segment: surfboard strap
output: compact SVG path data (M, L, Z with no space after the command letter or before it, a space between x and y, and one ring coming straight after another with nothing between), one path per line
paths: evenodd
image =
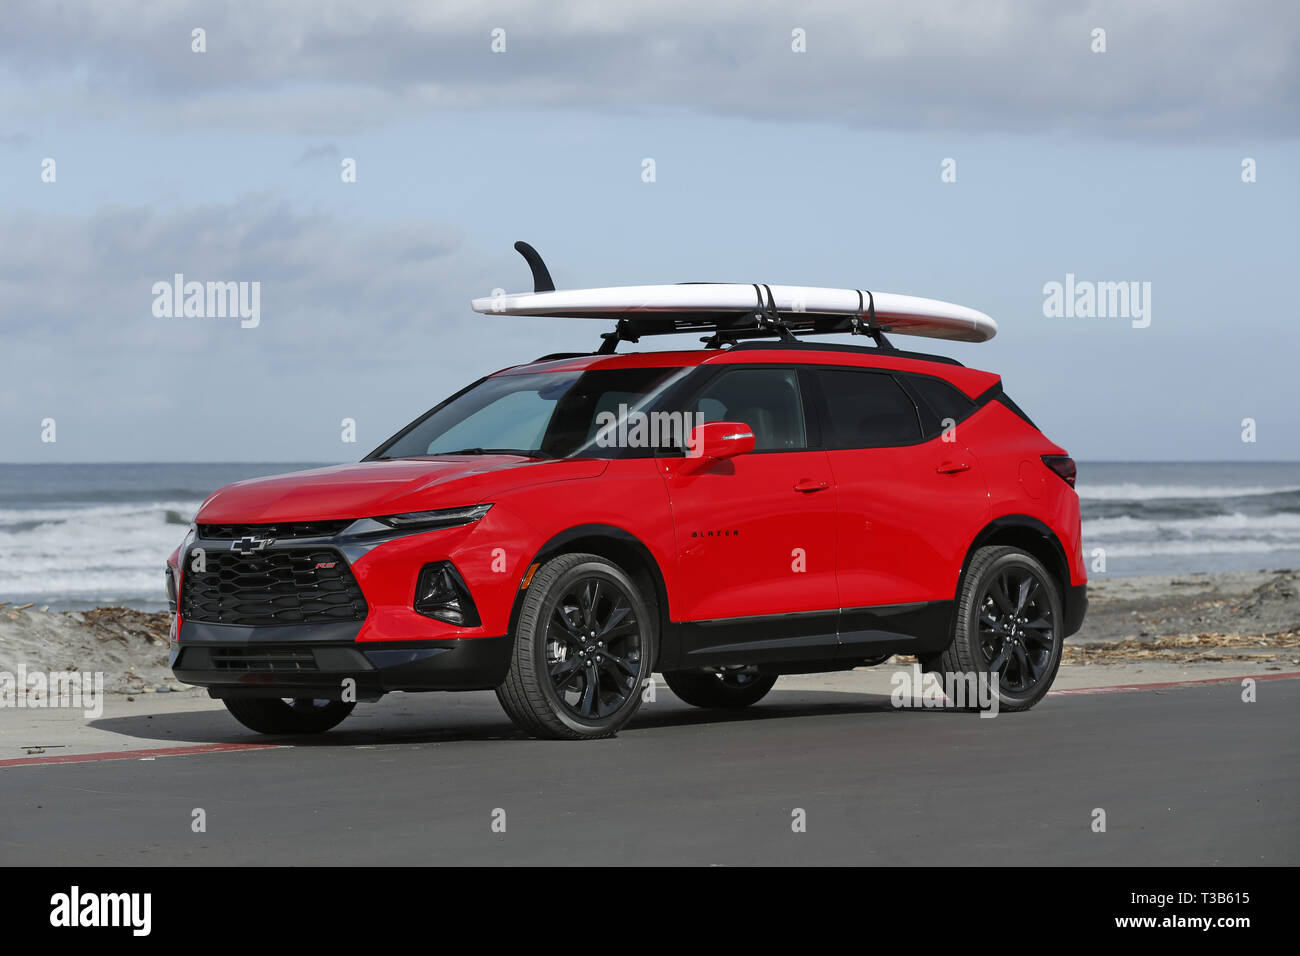
M872 337L878 348L887 349L895 348L885 336L883 330L877 327L874 297L870 290L862 290L858 289L858 314L853 316L850 322L850 332L854 335L864 334ZM865 314L865 323L863 318Z
M776 332L780 340L786 342L798 341L775 306L774 297L770 286L765 284L754 284L758 300L758 307L755 313L755 320L759 328L765 328ZM763 297L766 292L766 301Z

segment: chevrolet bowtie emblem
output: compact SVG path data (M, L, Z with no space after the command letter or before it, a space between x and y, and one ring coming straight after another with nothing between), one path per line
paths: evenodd
M271 538L262 538L249 535L232 542L231 550L241 555L248 556L262 551L271 546L275 539Z

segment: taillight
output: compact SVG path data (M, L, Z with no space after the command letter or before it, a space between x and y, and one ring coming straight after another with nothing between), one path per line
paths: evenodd
M1042 462L1073 488L1076 482L1077 469L1074 460L1069 456L1043 455Z

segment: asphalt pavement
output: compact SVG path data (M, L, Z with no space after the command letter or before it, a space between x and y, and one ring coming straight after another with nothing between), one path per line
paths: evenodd
M95 726L160 749L184 741L210 741L189 757L135 749L127 759L7 766L0 770L0 856L6 864L569 864L969 864L1298 864L1300 856L1300 678L1260 681L1255 703L1244 702L1238 680L1051 696L1031 712L986 719L970 713L895 709L885 695L778 687L756 707L734 714L691 709L664 689L616 739L592 742L540 742L517 735L491 693L390 696L323 737L289 741L256 737L209 708L107 714Z

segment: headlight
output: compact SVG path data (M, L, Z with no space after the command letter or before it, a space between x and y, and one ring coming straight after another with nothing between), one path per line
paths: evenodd
M190 549L197 538L197 525L193 522L189 527L186 535L179 548L178 555L178 570L185 571L187 565Z
M395 529L410 530L441 528L457 526L474 522L482 518L492 506L490 503L466 507L408 513L379 517L373 519Z

